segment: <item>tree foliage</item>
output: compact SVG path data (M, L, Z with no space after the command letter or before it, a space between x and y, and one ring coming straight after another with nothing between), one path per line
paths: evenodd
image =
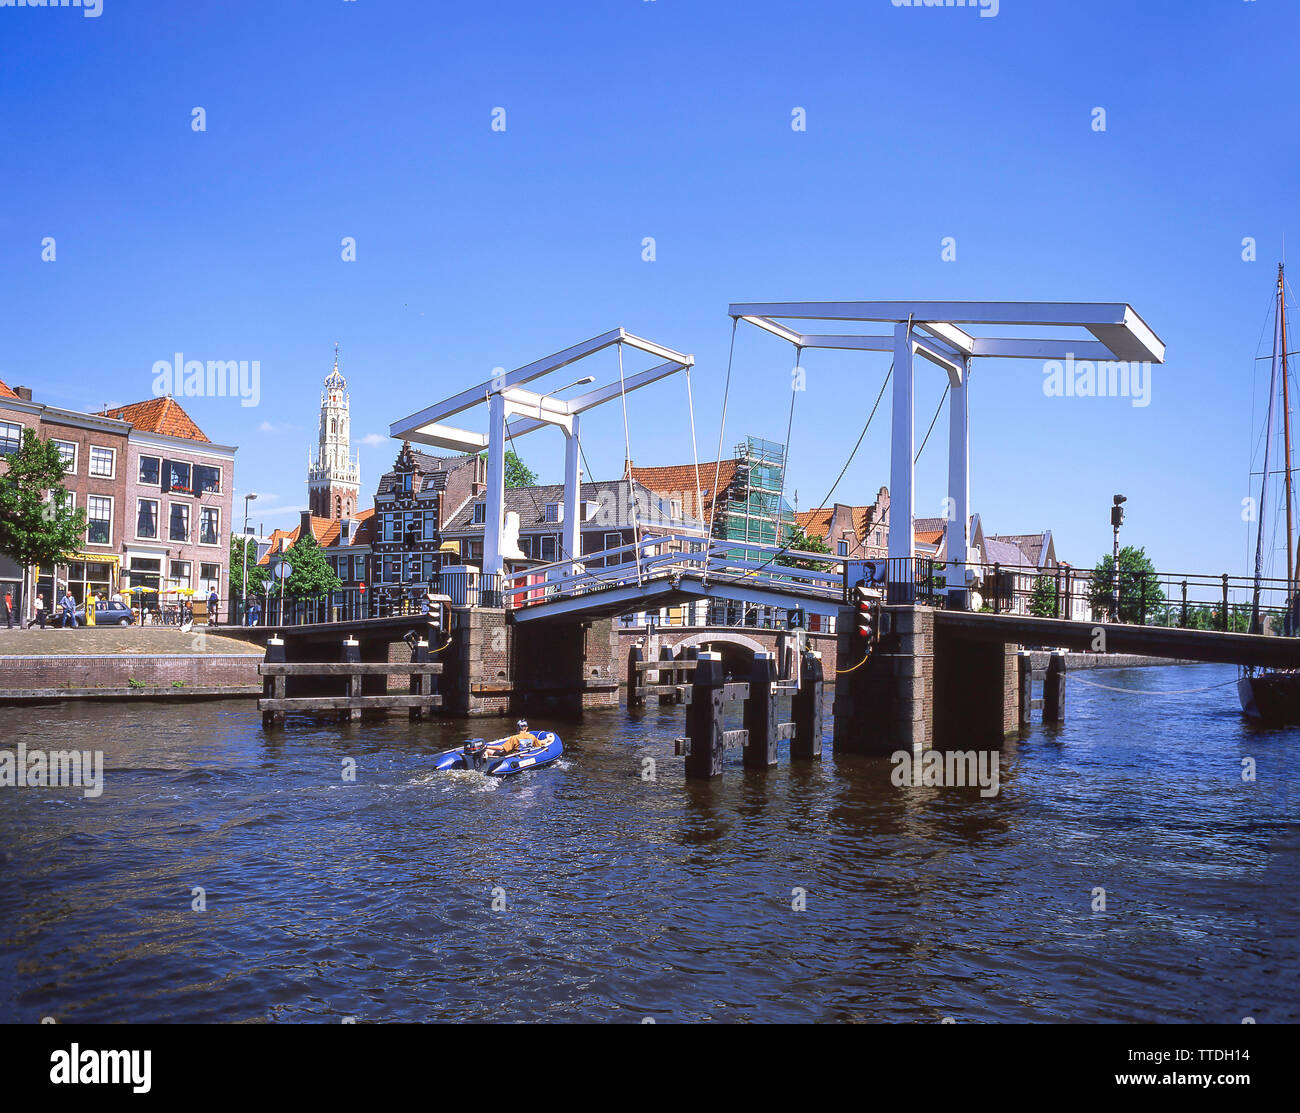
M1165 597L1159 583L1155 568L1143 548L1127 546L1120 550L1119 572L1120 622L1140 623L1144 613L1149 620L1165 604ZM1094 614L1108 613L1110 609L1114 570L1113 554L1106 554L1093 569L1088 598Z
M255 538L247 537L232 533L231 538L229 568L229 585L232 598L237 598L244 585L243 573L245 558L248 562L247 573L247 595L250 597L262 594L265 589L268 573L267 566L257 564L257 543Z
M308 532L299 537L286 553L273 556L268 564L274 565L282 555L293 569L288 581L272 580L271 594L282 593L291 598L318 598L340 589L342 584L312 533Z
M817 536L809 536L799 526L789 526L787 530L784 544L787 549L797 552L830 554L830 550L823 539ZM774 559L774 564L811 570L825 571L830 568L830 564L794 557L784 552Z
M1039 617L1054 618L1058 616L1058 594L1057 585L1054 578L1046 575L1041 575L1036 579L1029 602L1029 614Z
M84 510L71 508L70 499L61 482L66 472L62 457L54 444L39 438L33 429L25 428L18 451L3 458L9 467L0 482L0 549L22 566L55 564L62 561L84 545L87 525Z

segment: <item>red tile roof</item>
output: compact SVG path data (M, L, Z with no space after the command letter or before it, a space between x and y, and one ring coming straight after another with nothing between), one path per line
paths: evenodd
M0 397L19 397L16 392L11 389L2 381L0 381Z
M127 421L136 427L146 431L186 439L210 443L208 438L172 396L164 396L101 411L100 415Z
M688 514L695 514L696 469L694 464L654 467L642 467L632 464L633 478L653 493L661 497L683 495L683 511ZM716 468L717 476L716 485L718 490L726 492L733 481L739 461L734 459L700 462L698 471L699 487L702 493L702 504L697 517L707 522L711 516L717 493L714 489Z

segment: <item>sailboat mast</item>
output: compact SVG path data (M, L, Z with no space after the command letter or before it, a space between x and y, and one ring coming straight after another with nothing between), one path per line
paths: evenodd
M1288 607L1296 588L1296 577L1300 575L1300 545L1293 536L1292 519L1292 480L1288 390L1289 375L1288 370L1288 351L1285 306L1284 264L1279 264L1279 291L1278 312L1281 318L1280 331L1281 340L1280 353L1286 421L1286 470L1287 504L1288 570Z
M1250 629L1252 633L1260 633L1259 611L1263 562L1266 510L1268 505L1267 498L1275 408L1278 391L1280 332L1283 322L1283 314L1279 311L1275 316L1274 342L1271 368L1264 450L1263 472L1261 480L1261 493L1256 515L1258 524ZM1282 285L1282 273L1279 269L1279 310L1283 302ZM1290 544L1288 540L1288 560L1290 561Z

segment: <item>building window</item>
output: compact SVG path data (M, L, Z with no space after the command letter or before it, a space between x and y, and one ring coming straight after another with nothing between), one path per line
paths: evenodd
M546 535L541 538L541 558L544 563L552 563L556 561L557 557L557 548L556 537L553 535Z
M403 493L410 494L413 489L413 473L403 473L401 477L401 489Z
M622 534L617 532L606 532L603 538L603 548L607 550L620 548L623 542ZM619 564L624 562L627 558L627 554L619 554L606 559L606 564Z
M172 586L187 589L191 587L191 563L187 561L180 561L172 560L170 564L170 572L169 581Z
M201 563L200 568L200 587L205 596L212 592L220 593L220 580L221 566L217 563Z
M71 475L76 473L78 445L74 442L58 440L50 441L58 450L64 465L65 473Z
M170 507L169 539L173 541L188 542L190 535L190 509L186 504L172 503Z
M473 524L485 524L486 507L484 502L476 502L473 507Z
M221 489L221 469L215 466L201 465L196 464L193 468L194 491L198 494L210 493L219 494Z
M220 525L220 513L217 508L209 507L202 507L200 514L200 526L199 543L205 545L219 545Z
M17 452L21 446L22 426L15 423L0 421L0 455L5 455Z
M874 536L874 543L878 548L881 544L881 530L876 530Z
M673 519L678 520L683 517L683 504L681 499L670 499L670 512Z
M161 479L160 458L141 455L139 459L139 483L148 486L160 486Z
M89 475L96 478L112 479L115 475L115 468L116 450L99 446L90 446Z
M842 539L837 542L837 555L841 557L847 557L849 554L849 543L847 539Z
M162 490L187 494L193 494L191 483L191 467L188 463L168 460L163 462L162 471Z
M437 540L437 515L435 511L428 510L423 512L423 540L427 542L432 542Z
M91 495L87 501L87 544L105 545L110 544L112 531L111 526L113 502L112 497Z
M549 524L563 522L563 517L562 506L558 503L547 503L545 507L545 521Z
M132 557L127 577L131 582L131 586L140 587L149 587L157 590L160 585L161 558L154 558ZM156 598L149 600L149 604L156 603Z
M143 539L158 539L158 520L159 504L157 500L139 499L137 514L136 537Z

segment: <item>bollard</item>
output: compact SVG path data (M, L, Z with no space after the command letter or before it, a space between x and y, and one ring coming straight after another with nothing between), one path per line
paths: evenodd
M671 686L677 684L677 676L674 669L670 667L660 669L658 674L660 687L666 685ZM671 647L661 644L658 657L659 661L671 665L674 659L674 655ZM659 697L659 705L673 705L678 702L675 693L666 694L661 693Z
M1032 661L1032 654L1028 651L1022 650L1018 654L1019 704L1019 725L1021 729L1029 728L1032 723L1033 680Z
M642 690L644 682L644 676L637 666L644 661L644 651L640 645L633 645L629 650L627 668L627 704L629 708L640 707L644 706L644 694Z
M423 697L431 695L431 673L412 674L410 679L409 690L412 694L417 694ZM411 663L428 663L430 659L429 645L427 639L419 638L412 649ZM424 706L409 708L408 722L416 722L424 719Z
M760 651L755 653L751 675L749 695L744 708L744 728L749 732L743 751L743 762L746 768L764 768L776 764L778 740L777 705L775 684L777 677L776 659L773 653Z
M360 663L361 659L359 643L356 639L348 638L343 641L343 662L348 663ZM360 673L348 674L346 681L347 694L350 699L359 698L362 694L362 677ZM340 721L359 721L361 717L360 707L350 707L340 712Z
M1065 655L1059 651L1051 653L1044 682L1043 709L1043 720L1046 723L1060 724L1065 722L1065 704L1066 682Z
M792 699L792 710L795 726L795 734L790 746L791 759L811 760L821 757L825 709L825 682L821 652L804 652L801 661L801 684Z
M689 778L710 778L721 774L724 750L723 735L725 677L720 653L703 652L698 655L692 690L692 701L687 712L687 735L690 740L690 751L685 760L685 775Z
M286 687L285 676L266 676L263 683L263 698L284 698ZM286 657L284 639L272 637L268 641L264 663L285 663ZM284 713L280 711L263 711L262 723L265 730L284 723Z

